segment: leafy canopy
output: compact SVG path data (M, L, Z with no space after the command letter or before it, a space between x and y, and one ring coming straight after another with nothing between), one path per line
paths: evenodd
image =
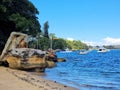
M1 30L5 29L5 30L7 29L7 31L9 30L10 32L15 31L19 31L24 33L31 34L34 36L36 36L34 35L38 33L36 32L41 32L40 27L41 29L41 27L37 19L39 19L36 16L36 14L39 14L38 10L35 7L29 0L1 0L0 3L0 20L1 24L3 22L6 24L4 25L1 27L0 26ZM7 24L11 24L11 26L12 28L6 28L5 27L5 25L9 25Z
M35 6L28 0L0 0L0 42L2 42L2 44L0 44L0 51L2 51L2 49L3 49L6 42L11 32L15 31L20 32L22 32L32 36L36 36L36 34L41 32L41 27L37 17L35 16L40 13L39 12Z

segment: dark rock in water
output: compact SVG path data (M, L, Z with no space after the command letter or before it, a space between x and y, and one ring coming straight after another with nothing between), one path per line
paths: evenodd
M65 62L67 60L64 58L57 58L57 61L60 62Z
M58 62L57 61L57 55L53 52L48 51L46 54L45 60L46 59L48 61Z
M52 68L56 66L56 63L53 61L46 61L48 65L47 64L47 68Z
M2 66L9 67L9 63L6 61L0 61L0 65Z

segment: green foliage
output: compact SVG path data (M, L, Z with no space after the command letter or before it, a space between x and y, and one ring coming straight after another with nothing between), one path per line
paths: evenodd
M57 39L58 38L53 38L53 49L65 49L66 45L66 41L65 40L61 38Z
M48 38L44 37L39 37L39 38L30 42L29 41L29 46L30 48L34 48L44 50L48 50L50 47L50 40Z
M49 38L48 30L49 26L49 25L47 20L44 24L44 37Z
M50 47L50 40L49 39L45 37L40 37L42 38L39 38L38 42L42 50L48 50Z
M9 36L11 32L14 32L12 31L27 33L25 34L31 35L35 37L37 33L40 33L41 31L40 27L41 29L41 27L39 23L37 16L36 18L37 13L38 15L39 13L36 7L28 0L0 0L0 38L3 38L1 39L0 40L0 42L3 42L4 44L0 44L0 48L1 47L0 49L2 50L1 48L4 48L4 46Z
M67 46L67 48L75 50L86 49L88 49L88 46L80 41L81 40L77 40L69 41L71 40L66 40Z
M73 45L72 41L68 40L66 40L67 47L66 45L66 47L70 49L72 49L72 45L73 47L72 43Z
M1 0L0 3L0 22L4 22L4 23L14 25L11 27L14 27L13 31L17 31L26 33L34 36L39 32L41 32L40 27L41 29L41 27L37 19L36 14L39 14L38 10L35 7L29 0ZM2 26L2 28L4 27L6 26ZM8 30L10 29L12 28L8 28Z
M17 29L18 28L22 30L26 30L29 24L29 22L26 18L21 16L18 12L17 14L12 14L9 18L9 20L16 23L15 25Z
M55 35L55 33L50 33L49 36L53 38L57 38Z
M52 49L56 50L57 49L61 49L62 50L67 48L70 49L75 50L86 49L90 48L85 44L83 43L79 40L73 40L73 41L62 39L64 38L58 38L54 35L56 34L51 33L53 34L48 35L52 37ZM28 44L33 48L44 50L48 50L50 47L51 41L51 37L50 39L43 36L42 37L38 35L39 36L37 40L36 38L33 43L33 41L30 43Z
M8 10L7 9L4 5L0 5L0 10L3 14L4 13Z

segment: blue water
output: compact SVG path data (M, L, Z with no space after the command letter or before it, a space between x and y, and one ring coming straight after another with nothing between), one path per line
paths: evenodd
M62 53L58 52L56 53L58 57L66 58L66 62L63 62L57 63L57 67L49 69L46 69L46 76L43 77L62 83L67 85L75 87L81 90L120 90L120 50L110 50L110 52L102 53L98 53L97 51L93 50L87 54L83 55L78 54L78 51L75 51L71 53Z

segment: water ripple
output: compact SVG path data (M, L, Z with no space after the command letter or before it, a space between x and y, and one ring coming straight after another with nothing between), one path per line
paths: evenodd
M47 69L45 78L49 78L50 79L55 80L61 83L76 87L82 90L120 90L120 50L111 50L110 52L106 53L97 53L96 51L92 51L85 55L79 55L77 50L71 53L61 53L57 52L58 57L66 58L67 62L57 63L57 67L51 69Z

